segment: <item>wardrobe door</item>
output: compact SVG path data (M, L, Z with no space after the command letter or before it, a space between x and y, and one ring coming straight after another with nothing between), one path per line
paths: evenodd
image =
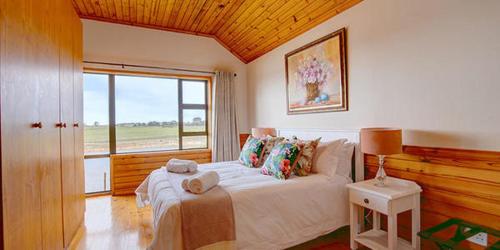
M60 118L59 126L61 133L61 154L62 188L63 210L64 246L67 247L75 234L77 226L76 213L74 205L78 198L75 189L75 152L74 148L75 142L74 134L72 125L74 116L73 99L74 91L73 76L73 48L72 27L71 23L73 19L70 11L61 14L60 39ZM67 1L66 5L71 5L70 1Z
M74 95L74 124L73 122L75 149L75 181L77 197L76 205L76 216L75 220L80 224L83 222L85 209L85 191L84 168L84 134L83 127L84 129L83 116L83 76L82 53L82 24L78 17L75 17L73 32L73 53Z
M43 36L47 45L44 49L45 55L41 63L47 70L43 74L43 79L40 83L39 93L40 97L38 106L40 110L40 115L42 123L46 125L40 131L40 161L41 175L40 192L42 229L43 249L63 249L63 237L61 183L61 170L60 166L61 162L60 153L60 128L56 127L56 124L59 120L59 110L60 106L59 97L59 41L58 24L55 18L46 23L50 26L50 31ZM53 1L53 3L59 3L59 1Z
M39 35L45 33L46 25L42 20L47 20L43 13L38 13L31 10L43 8L43 3L34 0L30 1L0 1L0 62L1 120L1 155L3 218L3 234L4 244L3 249L39 249L42 244L40 185L42 173L39 166L39 155L40 131L49 124L40 124L39 104L40 82L44 81L47 65L43 65L47 51L44 49L45 43Z

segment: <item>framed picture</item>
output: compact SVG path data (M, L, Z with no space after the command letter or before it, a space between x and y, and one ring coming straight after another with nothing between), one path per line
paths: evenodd
M295 114L321 112L344 111L348 110L347 88L346 47L346 34L345 27L308 44L285 55L286 73L287 107L288 114Z

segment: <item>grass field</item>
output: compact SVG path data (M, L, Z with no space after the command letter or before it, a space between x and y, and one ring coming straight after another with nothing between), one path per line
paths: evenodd
M116 128L117 152L149 151L160 150L167 150L178 149L179 141L177 127L147 126L133 127L117 126ZM86 126L84 131L85 145L85 154L92 154L107 153L109 150L109 126ZM183 137L183 148L200 148L207 147L206 142L206 136L195 136L191 137ZM186 126L184 131L203 131L205 127L201 126Z

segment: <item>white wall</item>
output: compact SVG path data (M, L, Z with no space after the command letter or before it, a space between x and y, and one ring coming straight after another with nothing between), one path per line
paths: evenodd
M176 67L208 71L223 70L237 73L236 82L236 89L239 127L240 131L248 131L247 120L246 65L239 60L212 38L203 37L164 31L87 20L83 20L84 40L84 60L93 61L115 62L119 63L171 67Z
M415 145L492 150L500 151L500 0L469 1L463 0L366 0L361 3L261 57L248 65L248 94L249 127L260 126L295 128L353 129L371 126L394 126L404 128L404 144ZM298 115L286 115L284 54L342 27L347 27L349 95L349 111Z

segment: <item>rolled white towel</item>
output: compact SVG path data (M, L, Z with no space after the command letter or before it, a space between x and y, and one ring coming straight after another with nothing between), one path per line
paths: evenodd
M218 174L214 171L208 171L192 177L188 182L189 190L193 193L197 194L201 194L209 190L215 186L218 185L220 179Z
M189 183L190 179L189 178L185 178L182 182L181 185L184 190L190 192L189 187Z
M166 167L169 172L180 173L194 172L197 171L198 164L194 161L190 160L183 160L172 158L172 159L168 161Z

